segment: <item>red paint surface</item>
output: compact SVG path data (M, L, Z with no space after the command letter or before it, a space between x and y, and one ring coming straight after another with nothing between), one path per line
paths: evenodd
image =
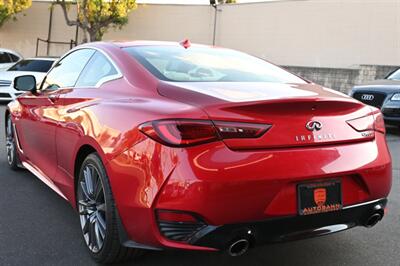
M344 206L386 197L391 189L391 160L383 133L375 131L365 138L345 121L367 116L371 119L376 111L352 99L311 84L286 84L287 88L302 91L307 95L312 92L314 96L303 96L288 98L283 94L271 96L272 100L239 103L229 102L185 89L186 84L160 82L122 50L118 46L151 45L155 43L138 42L122 44L90 44L106 52L119 68L124 77L104 84L98 88L65 88L52 92L43 92L37 95L28 93L9 105L23 152L21 159L39 169L75 207L75 191L74 187L75 161L78 152L85 144L96 150L105 164L118 210L129 237L142 244L189 249L207 249L169 241L161 237L155 222L155 209L179 210L197 213L210 225L219 225L260 220L281 216L296 215L297 209L296 186L299 182L330 179L341 179ZM138 126L149 121L174 118L272 124L272 126L262 137L253 139L227 139L185 148L168 147L154 141L139 131ZM307 136L311 134L334 134L334 139L296 141L296 136ZM311 133L304 127L309 120L317 120L323 123L323 130ZM213 84L229 90L230 83ZM54 102L49 100L48 95L60 96ZM211 86L206 83L199 83L194 86Z

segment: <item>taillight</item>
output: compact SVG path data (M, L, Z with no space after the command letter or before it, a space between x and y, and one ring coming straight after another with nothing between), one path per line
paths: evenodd
M166 145L173 146L188 146L210 142L218 140L218 136L216 130L213 125L211 121L195 120L161 120L149 122L142 124L139 128L142 132L151 138L157 141Z
M386 130L383 116L381 112L379 110L378 112L374 114L374 127L375 131L377 131L385 134L386 132Z
M222 139L243 138L257 138L263 135L272 125L264 124L241 123L229 122L216 121L214 122L216 129L217 127L218 132Z
M179 147L183 147L196 145L225 139L240 138L257 138L263 135L272 125L248 123L230 122L186 119L178 119L176 120L158 120L145 123L139 126L139 130L152 139L168 146Z
M385 126L383 116L381 112L380 111L375 113L374 114L347 121L348 124L357 131L361 132L370 131L377 131L383 133L385 133Z

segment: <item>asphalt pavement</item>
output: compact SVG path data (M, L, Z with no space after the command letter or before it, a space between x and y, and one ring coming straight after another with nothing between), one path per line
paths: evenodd
M9 170L6 160L4 140L4 115L5 105L0 105L0 261L0 265L96 265L91 259L85 248L80 232L80 228L77 215L70 205L49 188L27 171L23 170L16 172ZM317 266L338 265L386 265L400 266L400 131L396 128L390 128L387 137L388 142L393 158L393 187L389 200L389 212L382 222L370 229L360 227L336 234L317 238L260 247L251 250L244 256L232 258L220 253L213 253L178 251L148 252L140 260L125 265L188 265L192 266L201 265L228 265L232 266L241 265L269 265L313 265Z

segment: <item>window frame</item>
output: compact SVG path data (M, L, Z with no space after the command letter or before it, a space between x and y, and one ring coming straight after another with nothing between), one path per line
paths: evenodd
M119 69L110 57L104 52L98 49L96 50L95 48L96 51L88 61L85 66L80 73L76 82L74 85L74 89L91 88L98 88L107 82L118 79L123 77L123 76ZM112 75L106 76L98 80L96 84L91 86L76 86L77 83L82 75L83 74L84 74L86 69L89 65L89 64L92 59L96 54L96 52L98 52L105 57L105 58L111 65L115 70L117 73Z
M40 85L40 91L44 91L47 89L43 89L43 85L44 85L48 75L57 65L58 63L68 56L77 51L85 49L91 50L95 51L92 56L88 59L85 65L82 69L77 78L74 85L73 86L69 86L68 88L78 89L89 88L98 88L105 83L109 81L118 79L123 77L123 76L119 68L111 58L108 54L101 49L96 47L90 46L86 46L84 47L80 47L72 49L62 56L59 60L55 61L52 67L50 68L45 77L42 81ZM95 55L96 51L97 51L103 54L109 62L110 62L117 72L117 74L116 75L112 75L112 79L110 79L110 76L103 78L94 86L77 87L75 86L79 78L82 74L84 70L93 56ZM67 87L60 87L56 89L59 90L67 88Z
M18 55L14 53L9 52L8 54L10 58L12 61L12 63L17 63L22 60L21 56ZM17 58L16 62L15 60L14 62L13 55L16 59Z

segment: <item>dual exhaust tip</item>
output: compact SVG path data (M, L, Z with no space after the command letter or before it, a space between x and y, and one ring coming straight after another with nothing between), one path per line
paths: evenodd
M379 204L374 206L374 211L372 215L368 217L368 218L364 224L364 225L366 228L370 228L374 226L380 221L382 220L385 212L384 208L385 207Z
M383 217L382 213L378 212L376 212L367 219L364 225L365 227L370 228L374 226L380 221L381 221Z
M242 238L244 239L240 239L232 243L228 248L228 254L233 257L241 256L242 255L246 253L250 247L250 243L248 239Z
M235 257L243 255L248 251L251 246L250 240L246 238L242 238L233 242L229 246L227 250L228 254L233 257ZM383 212L380 210L378 210L369 217L364 224L365 227L370 228L374 226L380 221L382 220L383 216Z

